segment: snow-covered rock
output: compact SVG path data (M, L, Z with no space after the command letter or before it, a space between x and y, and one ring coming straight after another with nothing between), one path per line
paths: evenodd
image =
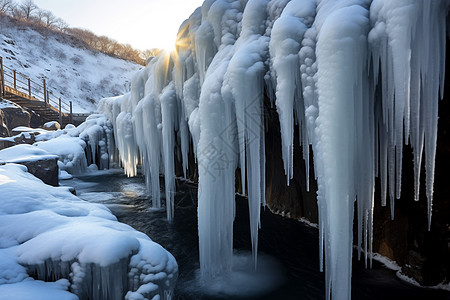
M32 174L43 181L44 183L55 186L59 185L58 175L59 171L57 162L59 156L51 154L44 150L34 146L26 144L21 144L0 150L0 163L15 163L23 165L27 167L28 172Z
M42 128L46 130L57 130L61 129L61 125L56 121L49 121L51 122L47 122L43 124Z

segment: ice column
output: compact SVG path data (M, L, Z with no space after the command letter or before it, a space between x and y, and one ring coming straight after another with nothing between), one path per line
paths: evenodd
M355 162L354 158L357 154L357 146L361 137L356 131L359 119L355 108L363 101L368 100L363 98L363 86L362 82L367 76L365 69L367 58L368 11L362 7L357 5L338 9L330 13L322 26L317 45L318 79L317 85L319 98L319 115L317 120L316 135L317 143L316 162L320 161L320 165L316 167L320 195L323 202L319 207L323 222L319 226L323 226L325 245L326 296L328 300L331 293L335 299L350 299L352 244L353 209L355 198Z

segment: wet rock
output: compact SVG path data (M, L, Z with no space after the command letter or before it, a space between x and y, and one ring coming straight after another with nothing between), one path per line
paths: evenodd
M0 108L0 137L9 137L9 131L5 123L5 117L3 112Z
M31 111L31 113L29 110L31 116L30 123L30 127L33 128L38 128L42 126L45 122L44 118L40 115L36 113Z
M40 179L45 183L49 185L55 186L59 186L58 179L58 175L59 171L57 161L59 160L56 158L54 159L50 159L40 160L28 162L21 162L20 164L27 166L28 172Z
M10 133L14 128L15 128L19 126L24 126L29 127L30 125L30 113L29 113L25 110L19 107L7 107L2 109L3 112L5 117L5 123Z
M56 121L50 121L52 122L48 122L44 124L43 124L42 128L46 130L56 131L57 130L61 129L61 125Z

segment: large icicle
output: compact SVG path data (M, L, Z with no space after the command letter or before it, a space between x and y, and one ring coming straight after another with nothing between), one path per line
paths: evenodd
M252 243L252 252L256 269L257 259L258 231L260 224L260 206L265 203L265 155L263 111L264 95L264 75L266 71L264 62L268 53L268 38L263 35L265 30L267 0L253 0L248 2L242 18L242 29L241 34L235 45L235 51L229 65L225 78L224 86L222 90L224 97L228 97L229 101L234 101L235 107L239 152L242 186L244 190L247 182L250 220L250 227Z
M379 121L380 125L380 140L384 141L380 146L380 150L383 155L387 150L392 216L394 208L394 198L400 198L403 143L408 143L409 138L414 154L415 200L418 200L422 154L425 149L426 185L426 190L428 201L428 226L431 227L431 214L437 130L437 110L440 90L442 95L445 59L445 29L448 1L420 1L406 0L391 2L379 0L374 0L371 5L370 14L372 29L369 36L374 66L374 79L377 80L379 72L381 76L382 104L382 114ZM386 181L384 172L381 172L382 182ZM382 69L377 68L379 62ZM395 179L395 188L393 183Z
M232 51L232 46L227 46L216 55L207 74L200 97L199 113L201 118L200 131L200 138L197 151L199 174L198 205L198 223L200 267L203 278L207 279L230 271L233 245L233 227L235 204L235 170L237 162L235 144L235 123L232 103L224 101L221 92L222 82Z
M221 42L219 49L208 68L201 89L199 108L197 113L200 120L200 133L197 151L199 174L198 209L199 251L201 274L205 280L230 271L233 248L233 224L235 212L235 172L237 165L237 156L238 152L236 134L237 128L233 103L231 99L222 95L223 79L233 54L237 31L237 27L242 9L240 2L216 1L211 6L207 14L210 21L209 30L213 30L215 43ZM203 22L199 29L203 27ZM200 69L200 79L202 78Z
M299 122L301 132L306 138L306 125L304 121L304 106L302 96L302 88L300 78L300 60L299 53L304 34L310 25L315 12L315 1L307 0L296 0L288 3L282 13L279 19L275 21L272 31L272 37L270 41L270 52L273 62L273 67L276 77L276 105L280 120L280 124L282 140L282 151L284 166L288 185L293 176L294 126L294 108L300 108L297 112L297 117L304 122ZM305 142L306 147L310 147L307 139L299 142Z
M318 75L319 115L317 121L317 150L315 154L321 162L318 172L318 182L320 193L323 197L323 205L320 209L324 220L319 226L324 226L325 240L326 297L330 299L330 293L337 299L350 299L352 243L353 209L355 197L355 162L354 158L357 154L358 136L356 130L358 123L358 112L355 108L358 104L366 99L362 98L363 79L367 77L364 71L367 59L366 49L367 45L366 37L368 30L368 11L362 7L356 5L336 10L327 17L321 29L317 45Z
M177 110L175 89L172 81L162 92L161 97L162 127L164 162L166 204L167 218L170 222L174 214L174 204L175 182L174 150L175 142L175 136L174 138L175 130L174 126Z

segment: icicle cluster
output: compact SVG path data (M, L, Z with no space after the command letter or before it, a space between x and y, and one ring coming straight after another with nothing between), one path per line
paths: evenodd
M85 122L76 127L69 123L64 129L55 131L41 132L36 138L36 142L34 145L47 151L50 153L58 155L58 165L61 170L66 171L72 174L79 174L83 173L92 165L96 165L95 168L104 169L109 168L111 163L116 161L117 152L113 136L112 125L104 115L94 114L88 117Z
M282 141L282 154L287 182L293 177L294 146L294 125L299 127L299 139L309 175L310 146L314 153L314 173L318 183L318 195L321 268L325 265L327 295L340 299L350 298L350 288L354 206L357 201L358 247L364 247L366 258L371 258L372 228L375 177L380 176L383 206L388 192L393 214L394 200L400 198L403 145L410 143L414 152L416 199L418 199L420 171L423 150L425 158L429 224L431 216L437 124L437 108L444 84L445 34L448 1L326 0L207 0L180 26L175 52L160 54L133 78L131 93L122 97L102 100L100 108L114 124L114 131L121 158L128 175L135 175L137 162L142 162L155 207L160 205L159 174L165 174L167 218L173 218L174 156L180 160L186 175L188 152L191 144L199 169L199 195L198 212L201 273L206 277L229 271L231 264L236 169L240 170L241 185L248 196L251 234L255 263L258 237L260 207L265 204L265 157L264 102L265 94L276 107L279 116Z

